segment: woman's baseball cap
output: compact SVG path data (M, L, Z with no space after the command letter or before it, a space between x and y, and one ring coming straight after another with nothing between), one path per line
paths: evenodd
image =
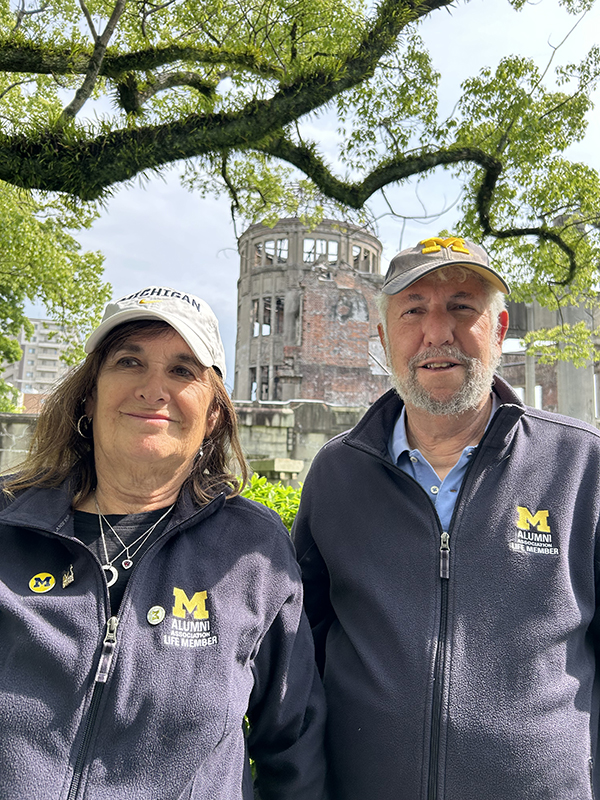
M91 353L113 328L126 322L158 319L166 322L177 331L190 347L202 365L215 368L224 380L226 376L225 356L217 319L209 305L203 300L191 294L180 292L170 288L150 286L108 304L101 323L86 341L85 352Z

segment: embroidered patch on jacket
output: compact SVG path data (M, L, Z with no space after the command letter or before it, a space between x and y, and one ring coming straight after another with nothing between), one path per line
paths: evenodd
M559 555L559 548L554 545L551 528L549 522L549 510L538 510L531 512L526 506L517 506L516 530L513 539L509 544L512 550L542 555Z
M169 633L163 634L163 641L167 646L192 649L192 648L212 646L216 645L219 638L211 633L211 622L207 605L207 591L196 591L190 598L183 589L174 587L173 592L174 601Z

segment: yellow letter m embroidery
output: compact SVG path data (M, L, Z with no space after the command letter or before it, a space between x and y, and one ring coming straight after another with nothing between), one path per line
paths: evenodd
M532 526L540 532L550 533L550 528L548 524L548 520L549 510L540 510L533 514L525 507L517 507L518 518L517 521L517 528L524 531L530 530Z
M175 602L172 611L173 616L180 618L186 618L186 611L194 616L195 619L208 619L209 615L206 606L207 592L205 591L195 593L191 599L188 598L185 592L181 589L174 587L173 592Z
M418 243L423 245L422 253L425 254L439 252L442 247L451 249L454 252L469 254L469 250L467 248L463 239L458 237L440 238L442 237L433 237L422 241Z

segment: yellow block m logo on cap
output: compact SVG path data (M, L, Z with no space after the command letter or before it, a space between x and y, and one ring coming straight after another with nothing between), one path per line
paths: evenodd
M524 531L528 531L533 527L540 532L550 533L550 529L548 522L549 510L540 510L533 514L527 507L517 507L517 512L518 516L517 523L517 528Z
M173 591L174 599L174 605L172 611L173 616L180 618L186 618L186 610L189 614L193 614L194 618L199 620L204 619L208 619L209 615L206 607L207 591L196 592L191 599L187 597L186 593L181 589L174 587Z
M457 237L441 238L439 236L420 241L419 244L423 245L422 253L425 254L439 252L442 247L451 249L452 251L466 254L470 254L470 251L466 247L464 239Z

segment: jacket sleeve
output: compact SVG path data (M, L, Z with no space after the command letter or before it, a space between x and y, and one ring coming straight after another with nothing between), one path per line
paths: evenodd
M255 791L262 800L321 800L324 796L325 774L324 734L325 722L325 702L323 688L315 666L313 644L309 626L302 608L302 590L299 570L289 540L289 584L286 598L263 637L253 662L254 684L248 710L249 729L248 738L248 749L255 766Z
M294 523L292 534L302 574L304 589L304 603L306 612L313 635L316 661L320 674L323 675L325 663L326 640L329 629L336 618L330 599L330 582L329 573L325 562L313 537L312 522L313 517L310 472L303 488L299 510Z

